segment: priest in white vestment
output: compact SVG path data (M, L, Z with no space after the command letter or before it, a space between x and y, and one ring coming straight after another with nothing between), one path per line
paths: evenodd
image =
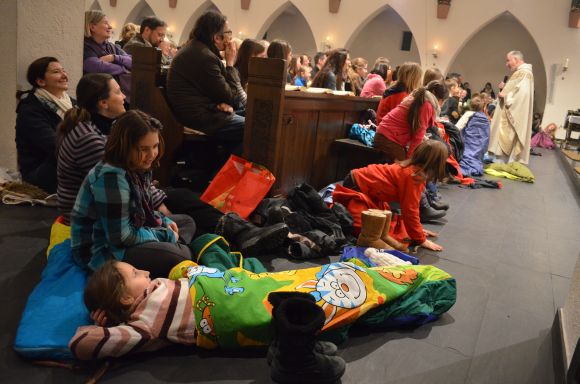
M525 164L529 163L531 134L533 114L534 80L532 70L532 65L524 62L523 54L518 51L510 51L506 57L506 65L513 73L498 96L499 103L492 120L490 134L489 151L495 154L497 158L507 162L512 162L516 161Z

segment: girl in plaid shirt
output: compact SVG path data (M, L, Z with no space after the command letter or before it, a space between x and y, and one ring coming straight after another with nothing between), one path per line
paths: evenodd
M137 268L149 270L154 277L166 275L174 265L184 260L191 259L191 251L188 245L192 240L195 230L194 221L187 215L174 215L167 217L153 208L151 192L151 167L156 165L163 154L163 141L160 133L161 125L159 121L140 111L132 110L122 115L115 123L105 147L104 159L89 172L82 184L71 214L71 240L73 256L78 263L94 270L109 259L124 260Z

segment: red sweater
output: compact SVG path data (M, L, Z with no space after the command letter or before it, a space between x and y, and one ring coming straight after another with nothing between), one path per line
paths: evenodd
M412 240L419 243L423 243L426 239L420 220L419 211L419 205L422 193L425 187L425 182L413 174L417 170L412 165L404 168L397 163L394 164L373 164L363 168L356 169L351 171L354 178L361 192L365 194L379 206L384 202L386 203L395 201L400 203L402 216L407 233Z
M407 120L409 109L412 99L407 99L390 112L382 120L380 124L377 128L377 134L381 134L391 141L396 143L404 147L409 144L409 148L406 155L410 158L414 150L422 141L427 129L435 124L434 118L435 118L433 107L429 101L425 100L419 111L420 116L419 119L420 125L418 130L412 135L410 126Z
M385 116L393 109L398 106L405 97L408 96L408 92L401 92L395 93L383 98L382 98L377 109L376 121L378 126L380 124L384 116Z

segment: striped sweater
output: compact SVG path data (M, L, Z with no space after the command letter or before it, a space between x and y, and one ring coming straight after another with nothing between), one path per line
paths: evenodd
M91 169L103 158L105 145L107 138L92 121L79 123L71 130L63 140L58 149L57 160L57 188L58 206L64 218L66 224L70 224L70 214L74 205L80 187L84 179ZM157 209L167 197L164 192L152 186L151 189L153 207Z
M161 279L154 279L142 296L138 298L133 306L131 317L126 323L112 327L88 326L80 327L69 343L69 347L74 356L83 360L88 360L109 357L116 357L130 353L156 350L173 343L192 345L196 342L195 324L189 287L186 279L175 280Z

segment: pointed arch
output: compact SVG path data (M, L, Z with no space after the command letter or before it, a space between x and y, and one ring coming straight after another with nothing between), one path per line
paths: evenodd
M89 10L98 10L102 11L102 9L98 1L99 0L94 0L88 9Z
M506 53L512 50L520 50L524 55L525 61L533 66L535 88L534 109L539 112L544 112L547 92L547 80L545 64L540 49L532 35L526 27L515 15L508 11L503 11L483 23L470 34L457 49L449 62L448 72L457 72L462 74L465 81L470 83L472 92L478 92L487 81L491 82L493 87L497 90L497 85L509 71L504 65ZM510 35L509 39L501 38Z
M201 4L193 13L185 24L181 32L179 45L183 45L189 38L190 33L194 26L197 20L201 15L207 11L211 10L222 13L221 12L214 2L210 0L207 0Z
M155 16L155 12L151 7L146 0L140 0L135 6L129 13L123 25L130 22L135 24L140 25L144 18L151 16Z
M369 62L369 71L372 67L373 63L376 58L381 56L389 58L392 64L397 65L407 61L412 61L421 64L421 59L417 45L413 33L410 46L408 50L403 51L401 46L404 32L412 32L408 24L395 8L387 4L379 7L365 18L353 32L345 44L345 48L349 49L351 53L351 57L365 57Z
M256 36L256 39L262 39L265 33L268 32L268 40L279 38L287 41L292 45L294 53L299 54L314 54L317 50L316 40L310 25L301 10L297 8L292 1L287 1L279 7L266 19ZM296 34L296 31L301 31L301 34Z

